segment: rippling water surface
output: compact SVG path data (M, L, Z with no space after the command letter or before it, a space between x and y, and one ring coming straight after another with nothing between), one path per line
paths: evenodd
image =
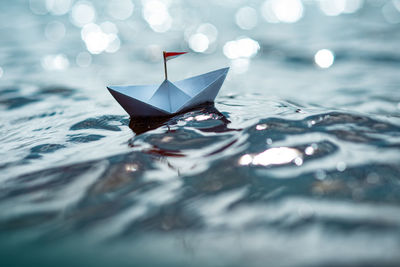
M238 1L214 7L220 11L206 11L209 3L169 4L170 14L179 14L179 9L196 10L191 20L162 33L146 24L141 16L145 3L136 2L130 19L114 22L119 29L120 46L114 54L95 53L81 39L80 26L72 26L73 15L34 15L35 7L24 1L4 1L0 6L9 10L0 16L0 71L0 254L4 263L26 265L38 262L43 266L114 265L206 266L398 266L400 262L400 69L400 28L385 4L395 5L397 1L357 1L365 4L356 13L332 17L322 14L313 1L303 1L304 14L301 20L293 24L273 24L265 22L259 14L257 27L250 31L239 30L235 22L235 11L246 3ZM133 84L160 82L162 78L162 64L157 59L153 62L147 52L163 47L172 50L188 49L199 50L198 43L183 43L184 30L202 22L213 23L218 30L218 37L208 53L196 53L171 61L169 71L173 80L231 65L231 70L215 104L207 104L171 118L144 119L130 118L106 91L105 85L118 83ZM247 36L259 46L251 57L235 59L223 48L226 42ZM319 49L328 49L334 53L334 64L325 70L316 66L314 55ZM64 25L66 31L60 40L49 40L48 24L55 21ZM100 0L95 6L97 23L110 20L105 13L104 3ZM263 1L246 4L258 10ZM82 58L90 58L83 65Z

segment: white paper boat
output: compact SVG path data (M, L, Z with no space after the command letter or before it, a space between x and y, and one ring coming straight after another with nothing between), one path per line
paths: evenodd
M172 83L167 79L160 85L146 85L124 86L109 86L107 87L112 95L131 117L167 116L190 109L200 104L208 102L213 102L217 95L227 75L229 68L223 68L211 72L196 76Z

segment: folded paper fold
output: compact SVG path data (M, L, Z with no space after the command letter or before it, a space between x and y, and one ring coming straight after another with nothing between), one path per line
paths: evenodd
M203 103L208 102L213 102L219 91L226 77L229 68L221 69L172 83L167 79L160 85L115 86L110 86L106 87L117 101L131 117L138 116L166 116L186 110Z

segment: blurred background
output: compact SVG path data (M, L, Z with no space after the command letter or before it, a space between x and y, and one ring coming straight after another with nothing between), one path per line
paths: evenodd
M154 265L270 266L397 266L400 262L400 151L400 0L145 0L141 1L125 0L1 0L0 5L0 208L0 245L3 263L26 265L35 262L52 266L62 258L66 266L150 263ZM164 80L162 50L191 52L168 62L169 79L173 81L229 66L230 72L213 106L207 106L140 129L133 127L129 117L106 90L106 85L127 84L158 84Z
M310 0L256 1L227 0L215 1L134 1L127 0L112 1L33 0L29 1L3 1L1 5L4 11L1 16L2 25L1 56L2 81L11 83L17 79L38 79L51 83L70 83L75 86L99 86L110 82L151 83L162 79L162 60L161 55L163 50L192 51L191 55L171 63L171 77L179 78L221 66L230 65L237 82L249 81L246 85L258 86L260 82L274 84L276 76L292 77L301 70L308 78L303 86L309 87L308 81L322 76L321 81L330 77L323 73L314 73L320 68L336 68L336 72L349 72L345 68L351 63L350 68L357 68L364 72L374 70L365 68L381 63L397 63L399 58L397 53L399 33L400 5L399 1L371 0L328 0L314 1ZM362 82L359 78L351 81L353 87ZM288 73L280 72L281 67L291 68Z

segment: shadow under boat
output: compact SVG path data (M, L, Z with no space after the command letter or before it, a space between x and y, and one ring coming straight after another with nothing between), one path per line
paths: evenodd
M131 117L130 120L129 126L136 135L142 134L148 131L156 129L162 126L167 126L169 131L169 126L175 125L179 120L183 120L187 121L191 117L195 119L197 115L202 117L200 118L207 120L207 118L213 119L217 122L212 125L208 125L207 127L200 127L199 130L205 132L212 132L219 133L223 132L236 131L236 129L231 129L227 127L230 122L227 117L215 108L214 103L204 103L202 104L180 113L174 114L170 116L148 117ZM191 116L187 117L188 113Z

